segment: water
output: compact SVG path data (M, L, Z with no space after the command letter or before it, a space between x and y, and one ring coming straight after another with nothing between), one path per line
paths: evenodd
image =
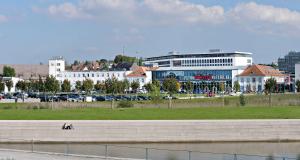
M234 159L243 160L265 160L270 154L276 157L280 157L291 158L295 158L300 155L300 142L288 143L270 143L265 142L263 143L153 143L131 144L109 144L107 145L99 143L81 143L59 144L34 144L33 146L30 144L0 144L0 148L26 150L32 150L42 152L49 152L73 154L87 155L106 156L127 158L146 159L144 158L159 160L189 160L189 158L192 160L213 159L220 160ZM281 160L284 158L276 158ZM237 154L235 158L235 154Z

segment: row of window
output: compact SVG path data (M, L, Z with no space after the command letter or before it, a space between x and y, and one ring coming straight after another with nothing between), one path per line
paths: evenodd
M90 78L99 77L119 77L122 75L119 73L111 73L113 74L107 73L100 73L102 74L98 73L75 73L71 74L65 74L64 77L75 77L73 78L79 77L77 78L84 77L92 77Z
M250 78L244 78L246 79L242 78L240 80L242 84L245 80L247 83L250 83L251 80L253 84L254 83L257 81L260 83L262 83L262 77L255 78L257 77L254 77Z
M223 58L221 59L191 59L181 60L177 60L173 61L173 66L232 66L233 60L232 58Z
M143 78L139 78L135 79L131 79L129 80L130 82L137 81L141 83L144 83L145 81L145 79ZM71 80L69 81L73 84L77 83L75 82L77 81ZM97 83L100 83L101 81L99 81L98 79ZM63 83L63 81L60 82ZM103 82L104 82L103 80L102 83Z
M168 77L176 77L179 81L192 80L196 79L198 78L194 76L201 76L198 79L199 80L203 80L208 79L208 80L212 79L213 80L232 79L232 71L228 70L190 70L188 71L155 71L152 73L154 79L158 79L160 80L164 79ZM205 77L203 76L207 76L209 77Z
M60 63L56 63L56 64L56 66L60 66L62 64ZM53 63L51 63L51 66L54 66L55 64Z
M185 60L181 60L182 64L194 64L209 63L231 63L233 62L232 58L227 58L229 59L193 59Z

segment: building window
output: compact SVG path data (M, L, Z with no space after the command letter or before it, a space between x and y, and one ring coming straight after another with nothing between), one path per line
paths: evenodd
M262 77L259 77L258 80L259 83L262 83Z
M92 74L92 77L94 77L94 74Z
M57 66L60 66L60 63L57 63Z
M255 83L256 82L256 78L252 78L252 82Z

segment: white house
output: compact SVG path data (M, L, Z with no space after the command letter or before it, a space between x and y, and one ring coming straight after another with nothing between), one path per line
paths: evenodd
M285 81L285 80L287 76L279 71L270 66L261 65L257 65L255 64L246 68L241 74L237 75L238 81L240 85L240 90L243 92L260 92L264 90L266 88L264 88L266 80L270 78L275 78L277 82L277 90L283 85L284 87Z
M135 66L137 67L133 67L132 71L128 74L127 73L126 77L130 83L134 81L136 81L140 83L140 89L146 84L151 82L152 80L152 71L157 69L155 68L153 68L141 66Z

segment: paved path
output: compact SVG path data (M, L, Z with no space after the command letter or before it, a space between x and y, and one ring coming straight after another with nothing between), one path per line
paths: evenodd
M0 150L0 160L138 160L136 159L117 158L107 158L107 159L99 157L87 156L66 156L62 154L58 154L42 153L34 153L25 151L9 150Z
M103 120L97 121L68 120L24 121L0 121L0 142L11 142L15 141L20 142L28 141L30 144L31 140L46 142L103 142L107 143L112 142L189 142L220 141L277 141L300 141L300 120L294 119L296 120L151 120L129 121L131 120L120 121L116 120L108 121Z

